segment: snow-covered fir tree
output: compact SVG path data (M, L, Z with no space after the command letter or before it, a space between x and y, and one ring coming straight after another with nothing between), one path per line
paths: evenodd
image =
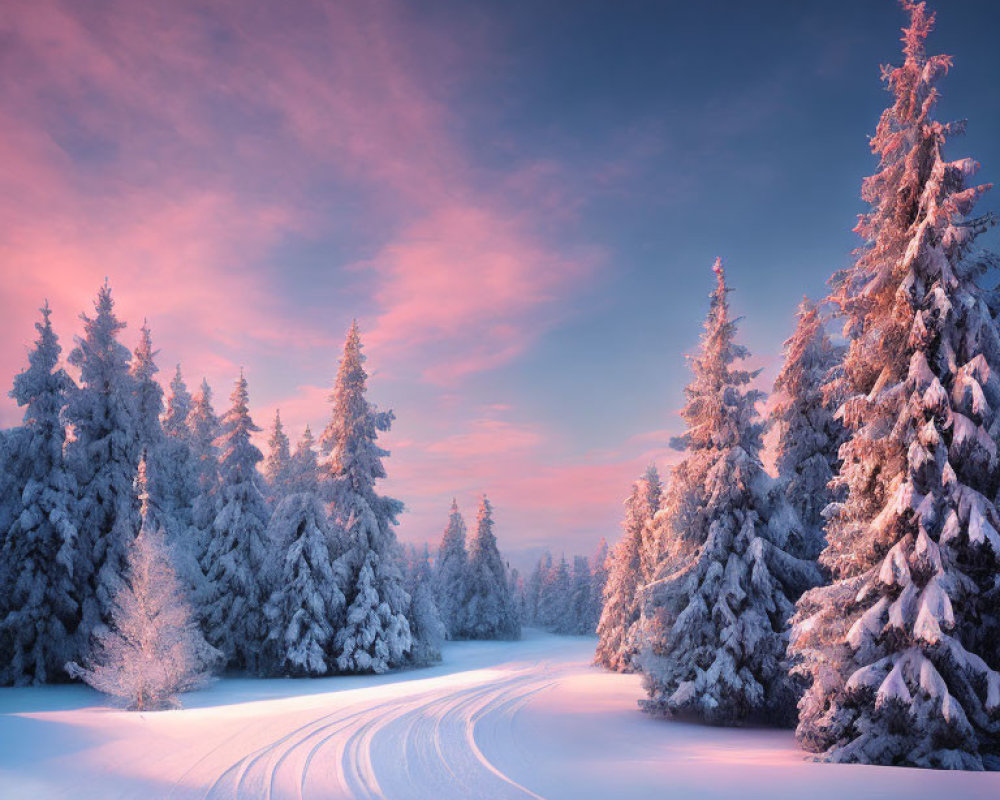
M592 577L589 561L586 556L575 555L573 568L569 612L566 616L566 633L581 635L594 633L591 604L592 596Z
M0 586L0 684L9 685L41 684L61 676L67 659L74 657L71 635L76 626L78 608L73 585L74 556L77 534L74 518L75 481L64 460L66 434L63 413L74 383L59 364L61 348L51 325L48 303L41 310L43 320L35 325L39 335L29 356L29 366L15 377L11 396L24 410L24 422L17 438L18 454L10 498L12 523L3 536L0 555L7 578Z
M267 498L272 507L277 505L288 492L291 463L290 441L284 430L280 415L280 410L276 410L268 444L268 454L264 463L264 474L267 490Z
M72 394L66 415L75 435L67 447L67 459L74 473L78 487L78 497L73 512L78 533L73 576L82 619L77 630L80 647L88 646L90 636L110 621L112 601L122 583L128 547L139 530L139 510L133 489L140 456L135 384L129 373L130 353L117 337L126 324L116 319L110 287L106 284L99 290L93 318L82 314L85 336L76 338L76 346L69 355L69 362L80 370L81 388Z
M540 615L541 605L541 599L543 588L552 569L552 557L550 552L546 551L539 560L526 582L525 593L526 618L530 625L543 626Z
M842 465L836 480L847 496L828 518L827 546L820 559L833 575L832 584L810 591L799 603L791 652L810 685L801 702L798 738L805 747L833 761L965 769L1000 768L1000 689L997 598L1000 552L1000 516L995 502L1000 475L996 438L1000 425L1000 334L977 278L997 260L974 250L975 240L994 220L969 216L986 186L968 185L978 165L970 159L947 161L942 150L948 137L963 126L935 121L936 82L952 64L948 56L927 56L924 42L934 22L923 3L903 2L908 15L902 66L883 71L893 102L883 113L870 146L880 161L878 172L863 183L863 196L871 206L856 228L865 243L853 265L838 276L832 298L843 316L849 345L843 368L844 403L840 412L851 437L840 450Z
M787 640L786 622L800 593L819 578L815 563L798 560L785 551L797 521L776 483L765 473L759 457L763 425L755 407L762 394L748 387L754 374L733 365L748 352L735 342L736 324L729 315L725 277L720 259L713 265L717 280L699 354L693 361L695 379L687 389L687 403L681 413L688 427L683 442L703 452L707 463L706 478L690 518L703 526L692 538L702 542L693 560L684 568L649 585L644 593L644 636L649 638L640 657L648 698L640 703L650 713L693 717L717 724L734 724L750 720L785 720L793 709L795 697L783 664Z
M394 528L403 503L376 493L376 481L386 476L382 460L389 453L377 444L378 433L389 429L394 416L391 411L379 411L366 399L367 377L358 326L355 321L348 333L332 396L332 416L320 442L328 458L324 466L334 519L345 532L346 551L341 559L346 576L345 593L347 602L346 623L336 634L334 644L338 669L345 672L383 672L403 664L412 642L406 615L410 602L396 558L397 543Z
M231 395L231 406L221 420L221 433L217 442L220 453L219 463L218 510L212 526L212 536L203 558L202 567L206 582L202 613L208 640L224 654L229 665L255 673L265 669L261 653L269 632L263 608L270 592L267 584L270 550L266 529L270 517L260 484L261 479L256 466L264 457L250 439L252 433L261 430L253 423L249 411L247 382L242 370Z
M296 676L323 675L332 671L333 632L344 622L345 600L343 589L345 579L339 559L343 533L336 530L316 492L304 491L287 495L278 505L269 522L268 537L277 556L272 583L274 587L264 611L269 625L268 659L270 671Z
M458 613L458 628L463 638L478 639L497 639L514 640L520 638L520 628L510 592L506 566L500 555L493 527L492 505L484 494L478 513L476 533L469 545L468 566L465 598Z
M466 526L455 499L453 498L448 523L442 536L434 569L434 588L437 605L448 637L455 638L460 635L459 622L459 614L467 593L466 589L468 566L466 546Z
M817 557L824 543L822 510L835 498L829 486L838 465L838 449L844 438L844 427L835 415L837 405L828 386L843 355L842 348L835 346L827 335L819 308L805 297L798 308L796 331L784 344L784 364L775 381L771 421L778 426L776 465L779 477L784 482L786 497L802 522L801 554L811 558Z
M319 472L318 460L314 445L314 439L308 424L290 460L288 476L288 489L289 493L304 492L314 492L318 490Z
M657 470L651 465L640 479L634 482L631 493L625 502L625 515L622 523L623 537L616 546L611 557L601 616L597 629L599 639L594 662L616 671L631 672L637 667L634 661L639 649L638 625L640 621L642 608L640 590L651 578L657 567L647 559L652 548L647 544L652 537L654 515L658 509L662 486Z
M140 330L140 339L131 359L130 372L134 385L137 422L137 432L140 448L149 454L157 452L163 432L160 418L163 412L163 389L154 377L159 370L154 360L158 352L153 350L150 328L145 320ZM149 474L151 500L154 496L153 489L153 475ZM153 464L147 456L147 471L151 472Z
M191 527L190 544L200 565L203 561L213 536L213 527L219 503L219 477L217 440L220 428L219 421L212 404L212 391L207 381L203 379L199 390L193 398L189 415L187 420L194 496L191 505Z
M203 581L198 561L201 553L200 538L193 527L193 509L198 492L196 464L192 447L193 439L188 420L192 406L192 399L182 375L181 368L178 364L170 385L162 427L163 434L158 463L162 525L165 539L172 552L175 569L187 586L193 598L200 597Z
M591 587L592 591L591 606L592 611L591 624L591 631L596 632L603 610L604 594L609 574L609 548L606 539L602 536L595 553L591 559L592 578Z
M144 710L178 706L177 695L203 685L221 655L206 643L195 623L181 582L176 576L161 532L153 528L147 511L148 501L145 486L145 464L140 467L138 481L142 502L142 525L138 536L131 541L127 553L127 573L113 598L110 628L95 635L94 647L82 666L74 662L66 665L67 671L100 691L120 699L129 709Z
M407 615L413 641L409 656L411 663L418 665L427 665L441 660L441 648L446 636L446 630L435 600L433 588L433 574L431 569L429 551L426 543L420 552L412 551L408 560L405 587L412 600Z
M538 603L536 624L555 632L561 630L566 611L569 606L571 587L571 578L569 564L563 554L558 563L553 565L550 558L546 569L544 563L541 569L542 577Z

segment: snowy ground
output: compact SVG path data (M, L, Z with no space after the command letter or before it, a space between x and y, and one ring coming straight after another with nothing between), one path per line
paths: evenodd
M100 696L81 686L0 690L0 798L233 798L385 797L390 798L614 798L639 797L821 800L825 798L995 798L1000 790L1000 776L816 764L805 760L788 732L716 729L652 720L636 711L639 678L606 673L589 666L594 640L554 637L530 631L525 641L514 643L460 643L448 645L443 666L392 676L301 680L221 680L207 690L186 696L184 710L136 715L104 708Z

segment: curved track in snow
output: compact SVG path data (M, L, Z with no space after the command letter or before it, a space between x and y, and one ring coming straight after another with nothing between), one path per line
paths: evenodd
M207 793L207 798L326 798L338 796L382 799L413 797L417 786L421 796L436 798L541 798L538 794L505 774L484 754L484 745L506 751L516 747L512 734L512 723L522 704L554 683L556 675L551 663L527 665L498 675L495 670L483 670L481 678L373 703L354 703L303 723L223 769Z

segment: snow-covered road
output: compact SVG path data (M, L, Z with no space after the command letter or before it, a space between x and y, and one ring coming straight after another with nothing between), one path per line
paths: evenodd
M442 666L392 676L272 681L229 679L185 698L185 710L134 715L102 707L99 696L84 687L49 687L27 690L0 689L0 798L339 798L586 798L590 797L765 798L996 797L1000 782L997 776L816 764L805 760L786 731L723 730L651 720L635 710L640 690L638 677L609 674L589 666L594 641L533 633L519 643L461 643L449 645Z

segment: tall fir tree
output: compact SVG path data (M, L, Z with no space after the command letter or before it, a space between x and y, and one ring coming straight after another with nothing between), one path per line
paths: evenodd
M290 441L284 430L280 415L280 410L276 410L268 445L268 454L264 463L264 474L267 490L267 498L272 507L276 506L289 491L289 482L291 463Z
M219 465L218 510L212 526L212 536L204 556L202 567L206 580L203 614L209 642L224 654L229 665L256 673L264 671L263 653L269 630L263 607L269 595L268 581L271 553L266 531L270 516L261 487L257 465L264 457L251 440L251 434L260 430L253 422L249 412L247 380L242 371L231 395L231 406L221 420L221 431L217 444L220 452Z
M129 373L130 353L117 337L126 324L116 319L110 287L106 283L98 292L93 318L81 314L85 336L79 337L67 360L80 371L81 389L73 394L67 409L67 417L74 430L74 437L67 447L67 457L76 478L78 493L74 514L78 533L74 577L81 618L77 633L81 647L88 647L91 634L103 630L110 620L112 601L121 585L126 567L126 553L139 528L139 510L133 488L140 457L139 422L134 381Z
M594 662L616 671L631 672L637 667L634 661L639 649L638 627L641 617L641 601L640 590L656 570L654 565L644 563L647 543L651 537L653 518L658 508L661 488L658 472L651 466L642 477L634 483L630 494L625 503L625 515L622 523L623 535L613 553L604 592L603 608L597 630L599 638Z
M367 377L358 326L354 321L347 336L331 399L332 415L321 440L322 449L328 456L325 469L334 520L345 532L346 551L341 559L347 576L345 591L347 605L346 624L335 634L334 649L338 670L345 672L383 672L403 664L412 642L406 614L410 602L396 558L397 543L394 528L403 503L376 493L376 481L387 476L381 460L390 454L377 444L378 432L388 430L394 417L391 411L379 411L366 399Z
M213 526L219 505L219 472L217 440L221 426L212 404L212 391L207 381L203 378L199 391L193 398L187 422L190 440L191 462L194 497L191 506L191 533L189 541L199 563L203 562L209 545L213 537Z
M778 426L776 465L779 477L784 482L786 498L798 515L802 525L803 540L800 545L801 554L811 558L818 557L824 543L822 510L836 498L829 486L839 463L838 451L845 438L845 430L836 415L837 405L833 383L838 366L843 356L843 349L834 345L827 334L819 308L805 297L798 308L796 331L784 344L784 363L775 381L771 421Z
M470 543L465 597L459 613L458 627L463 637L473 639L496 639L515 640L520 638L520 628L513 605L506 568L498 550L496 537L493 531L493 511L488 499L484 494L478 514L476 534Z
M7 685L41 684L64 676L63 664L75 655L70 636L76 626L78 608L73 585L74 557L77 535L73 512L76 485L64 459L65 431L64 410L75 384L59 365L61 348L52 327L47 302L41 310L43 320L35 325L38 335L26 369L15 377L11 397L26 410L18 441L20 470L12 476L17 490L11 494L12 522L0 549L0 559L9 573L0 602L0 683Z
M571 580L570 569L564 554L560 556L559 564L553 564L550 558L542 564L542 579L538 602L537 623L541 626L551 631L558 631L563 623L563 617L568 606L571 588Z
M290 460L288 476L288 489L290 493L305 492L314 492L318 490L319 470L317 455L314 446L314 439L309 426L307 425L301 438L297 444L296 449Z
M140 340L133 354L130 367L130 372L134 385L137 420L137 432L140 448L148 453L157 453L163 434L161 419L164 409L162 388L154 377L159 370L154 360L159 351L153 351L151 332L148 323L144 320L140 333ZM153 497L153 474L147 478L150 484L151 501ZM147 472L151 472L153 465L147 455Z
M977 280L997 259L974 250L976 238L994 222L993 217L969 217L986 186L967 185L978 165L970 159L947 161L942 152L947 138L963 126L939 123L932 115L938 93L935 84L951 65L950 56L927 56L924 45L934 19L922 3L903 1L910 22L904 31L903 64L882 72L893 101L882 115L870 146L880 162L878 172L863 182L863 196L871 206L855 229L865 241L853 266L836 277L832 299L842 314L849 344L843 370L844 403L840 412L851 437L841 449L842 465L835 481L847 494L827 523L828 544L820 559L833 575L832 584L809 592L799 603L791 652L810 685L801 702L797 735L803 746L831 761L969 769L1000 768L1000 659L996 600L1000 562L1000 517L995 501L1000 480L996 438L1000 425L1000 332Z
M605 588L607 584L609 575L609 548L606 539L602 536L595 553L591 559L592 577L591 619L591 630L596 633L603 609Z
M592 577L589 561L586 556L575 555L573 568L569 612L566 616L567 622L567 633L578 635L594 634L592 620L591 600L592 594Z
M701 545L688 565L648 586L644 593L644 636L649 638L640 659L648 698L640 703L650 713L697 718L715 724L736 724L751 720L785 721L794 709L794 693L783 664L787 640L787 622L800 592L819 581L815 562L800 561L786 551L797 521L775 482L765 473L759 457L763 425L755 407L762 394L748 386L755 374L733 365L749 353L735 341L736 322L730 318L725 277L721 259L713 265L717 280L698 358L693 360L695 379L687 389L688 402L681 413L689 428L682 440L705 459L705 482L685 513L703 527L692 535Z
M466 595L468 564L466 545L466 525L457 504L457 500L453 499L449 516L448 524L442 536L434 569L434 587L437 604L448 637L454 639L460 635L459 624L459 614Z
M441 660L441 648L446 636L446 630L434 598L433 578L428 547L425 543L421 551L412 551L408 560L406 574L406 591L412 597L407 616L413 640L409 658L412 663L419 666L431 664Z

